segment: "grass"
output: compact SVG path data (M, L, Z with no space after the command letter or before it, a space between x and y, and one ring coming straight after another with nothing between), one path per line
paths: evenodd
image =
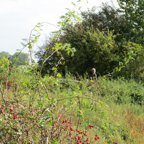
M143 83L137 83L133 80L128 81L124 79L111 80L104 78L100 78L96 81L89 81L85 79L81 79L81 81L77 81L73 76L69 75L65 78L62 78L60 74L56 77L48 76L48 75L42 78L30 71L14 71L8 76L8 80L12 81L7 90L4 82L3 84L4 79L1 74L0 117L0 142L3 143L42 143L45 136L48 136L50 144L62 143L69 144L84 143L113 144L111 143L127 144L131 143L138 144L144 144L144 108L143 104L144 96Z

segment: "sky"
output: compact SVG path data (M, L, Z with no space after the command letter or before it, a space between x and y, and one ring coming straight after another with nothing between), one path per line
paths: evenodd
M64 15L67 11L66 8L74 9L73 8L72 1L75 2L78 0L0 0L0 52L5 51L10 53L11 55L15 53L17 49L22 49L23 47L21 44L23 38L29 38L30 32L38 22L45 22L57 25L57 23L60 19L60 16ZM57 30L53 25L44 24L42 34L38 41L35 45L34 48L34 52L38 51L38 47L42 46L45 42L46 38L50 35L51 32ZM98 8L100 7L102 2L107 2L111 5L111 0L88 0L88 5L86 1L87 0L83 0L83 2L79 5L82 7L81 11L87 10L88 8L91 9L94 5ZM117 0L113 0L115 7L118 7ZM24 48L23 52L28 53L28 48Z

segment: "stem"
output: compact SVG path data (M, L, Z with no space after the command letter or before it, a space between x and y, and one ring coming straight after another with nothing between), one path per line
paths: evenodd
M40 102L41 100L41 95L39 85L39 83L37 83L38 90L40 98ZM35 75L35 79L37 80L36 73Z
M56 66L56 68L57 68L60 62L63 58L62 54L61 53L61 57Z
M1 84L0 87L0 91L2 95L2 98L6 106L6 102L4 97L4 93L1 87Z
M6 79L6 97L7 95L7 88L8 80L9 68L9 60L8 62L8 66Z

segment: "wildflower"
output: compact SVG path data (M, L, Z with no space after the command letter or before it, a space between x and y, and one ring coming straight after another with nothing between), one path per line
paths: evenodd
M95 140L96 140L100 139L96 134Z
M75 130L79 133L81 132L79 130Z
M81 138L81 136L78 136L78 140L82 139Z
M14 109L10 109L11 113L13 110Z
M87 136L86 132L84 135L85 136Z
M89 125L90 129L94 127L93 125Z
M73 127L70 127L70 131L75 131L71 128Z
M77 143L78 144L80 144L78 140Z

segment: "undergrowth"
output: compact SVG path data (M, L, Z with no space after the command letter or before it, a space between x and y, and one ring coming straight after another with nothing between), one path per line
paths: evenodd
M80 143L87 144L97 143L101 144L120 143L139 143L139 144L144 142L144 119L144 114L143 100L144 98L143 83L137 83L133 80L128 81L123 79L111 80L104 78L100 78L96 81L90 81L86 79L81 79L81 81L75 80L77 79L68 73L65 79L59 74L52 76L47 75L42 78L39 73L34 73L29 66L27 69L23 68L19 69L13 69L10 74L7 75L5 71L1 72L0 118L0 143L43 143L44 138L48 137L49 143L54 144L59 143L72 144L76 144Z

